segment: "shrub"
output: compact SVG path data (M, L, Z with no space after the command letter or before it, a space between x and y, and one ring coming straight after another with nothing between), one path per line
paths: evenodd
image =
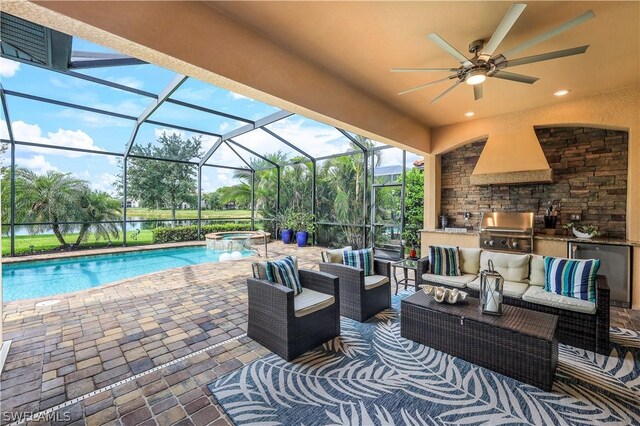
M193 241L197 240L198 230L197 225L190 225L192 226L170 227L158 227L153 230L153 239L154 243L165 243L174 242ZM201 231L201 240L204 240L207 233L229 231L247 231L251 229L250 223L221 223L223 224L203 225Z

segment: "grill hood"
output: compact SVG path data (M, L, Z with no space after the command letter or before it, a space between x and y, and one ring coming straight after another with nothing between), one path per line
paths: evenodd
M480 186L489 185L513 185L533 183L552 183L552 173L541 146L532 127L511 133L490 134L470 178L471 184Z

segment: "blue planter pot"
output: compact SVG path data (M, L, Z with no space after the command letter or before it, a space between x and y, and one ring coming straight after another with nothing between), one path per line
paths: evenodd
M307 245L308 236L308 232L304 231L300 231L296 233L296 239L298 247L303 247Z
M281 233L283 243L285 244L289 244L292 243L293 231L294 230L288 229L283 229Z

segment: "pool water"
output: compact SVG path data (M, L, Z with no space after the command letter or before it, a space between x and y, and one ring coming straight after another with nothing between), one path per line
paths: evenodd
M219 261L222 251L210 250L202 246L161 249L49 260L45 261L33 261L10 264L4 264L2 268L3 302L50 296L82 290L125 279L173 268ZM243 257L247 257L255 252L243 250Z
M224 240L228 240L244 238L248 239L254 237L259 236L260 235L256 235L239 233L237 234L226 234L222 236L223 241Z

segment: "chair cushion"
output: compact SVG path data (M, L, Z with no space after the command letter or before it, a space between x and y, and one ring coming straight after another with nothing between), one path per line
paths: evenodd
M540 287L544 287L545 281L544 256L532 254L530 262L530 268L529 285L535 285Z
M266 264L265 270L268 281L280 284L286 286L294 291L294 296L303 292L296 263L290 255L284 258L276 261L267 261Z
M322 261L326 263L335 263L342 264L343 260L343 252L346 250L352 250L352 246L347 246L347 247L322 251L321 253Z
M301 317L323 309L334 304L335 300L334 296L322 293L307 288L302 292L294 297L294 315L297 317Z
M526 283L528 282L529 274L529 265L530 255L528 254L520 255L516 254L492 252L483 250L480 257L480 266L481 270L489 270L488 260L492 260L495 271L499 273L506 281L510 281Z
M460 269L462 274L469 274L478 275L480 267L480 254L482 250L477 248L464 248L460 247L459 251Z
M374 275L374 259L373 250L370 248L366 249L356 250L344 250L342 254L343 258L343 264L364 270L364 275L367 276Z
M537 304L581 313L592 314L596 314L596 304L592 302L575 298L560 295L550 292L544 290L544 288L537 286L530 286L522 297L522 299L528 302Z
M268 280L266 273L266 261L262 262L253 262L252 265L252 269L253 277L257 279ZM291 257L294 261L296 269L298 269L298 265L297 258L296 256L288 256Z
M522 298L523 294L525 293L529 286L527 283L518 282L505 280L503 284L503 295L509 297L518 298ZM478 277L467 285L469 286L467 287L480 291L480 277Z
M545 274L545 291L552 292L564 296L595 302L595 282L600 263L599 259L578 260L574 259L557 258L548 256L544 258Z
M437 275L450 276L458 276L462 275L460 271L460 264L459 260L458 247L452 246L429 246L429 273Z
M457 288L466 288L468 283L474 280L478 276L473 274L465 274L458 276L445 276L427 273L422 275L422 280L433 283L445 285Z
M371 275L369 276L365 276L364 280L364 284L365 290L370 290L385 284L389 282L389 278L385 276L381 275Z

